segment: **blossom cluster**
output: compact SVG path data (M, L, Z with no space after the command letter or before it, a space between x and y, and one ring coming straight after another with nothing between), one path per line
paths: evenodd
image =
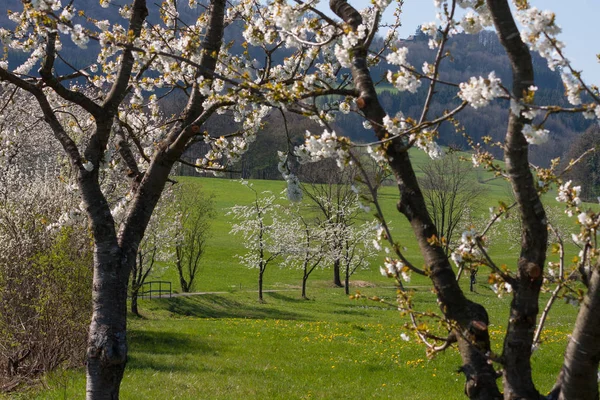
M480 258L482 254L478 247L477 241L478 239L478 234L474 228L464 231L461 236L461 240L460 244L456 250L451 254L451 258L457 266L467 263L477 262Z
M380 271L383 276L390 277L396 277L401 276L405 282L410 282L411 278L410 269L406 266L399 260L386 257L384 260L384 266L380 266Z
M411 93L415 93L421 85L421 81L416 77L410 69L413 69L407 61L408 48L402 47L391 53L386 57L388 64L400 66L397 72L387 71L387 80L392 84L400 91L408 91Z
M581 204L581 200L579 196L581 192L581 186L571 186L572 182L570 180L565 183L559 186L558 192L558 196L556 197L556 201L566 203L567 207L566 213L570 216L573 216L573 210L578 208Z
M469 81L465 83L464 82L459 85L460 89L458 96L465 101L467 101L474 108L479 108L487 106L491 101L503 95L503 92L500 79L496 77L495 72L493 71L489 74L487 79L482 77L477 78L471 77Z
M330 158L335 159L337 164L340 169L343 169L349 158L347 151L343 148L342 143L334 131L330 132L326 130L319 136L314 136L307 130L305 134L305 143L294 148L294 153L298 158L300 163L316 162L325 159Z

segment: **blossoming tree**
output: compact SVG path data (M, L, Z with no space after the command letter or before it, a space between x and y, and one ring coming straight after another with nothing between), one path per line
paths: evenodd
M314 7L314 2L272 0L265 3L243 0L229 6L222 0L213 0L193 24L180 20L181 2L166 0L159 7L161 23L146 24L149 11L145 0L131 0L119 9L128 26L113 21L101 20L59 0L23 0L23 9L11 14L15 29L0 28L0 38L7 47L29 54L26 62L16 67L0 61L2 91L26 90L37 100L44 118L71 163L94 237L93 313L87 352L87 396L91 399L117 398L126 360L126 285L140 242L174 164L193 140L205 140L212 149L195 164L201 169L222 171L245 151L270 107L310 116L326 129L319 137L308 133L305 144L287 152L305 162L334 158L341 169L351 163L361 164L349 139L335 133L330 126L337 113L358 112L376 136L371 153L378 161L388 163L399 188L398 210L409 220L427 268L417 268L393 239L375 195L372 200L380 224L379 237L389 242L390 254L385 273L400 279L403 273L427 274L437 295L448 337L417 332L433 352L456 342L462 358L466 394L473 399L501 399L494 362L502 366L504 399L541 398L531 378L531 354L547 250L547 222L540 195L556 183L570 213L578 215L581 231L577 238L583 245L582 268L588 289L551 398L598 398L597 373L600 350L600 325L594 315L600 301L600 275L596 271L595 235L598 215L582 209L576 189L561 181L556 162L551 168L530 170L527 149L550 138L542 123L554 112L582 113L589 118L600 117L598 90L585 84L562 53L563 44L555 38L559 31L555 14L531 7L526 0L514 0L520 31L507 0L435 0L440 21L421 25L437 52L434 61L418 69L407 63L407 49L398 46L395 34L399 19L381 41L375 41L382 11L390 4L387 0L375 0L372 6L360 12L346 0L330 0L334 18ZM500 282L511 285L513 300L501 356L492 355L486 308L467 298L458 285L449 258L441 247L407 151L414 146L437 158L444 153L435 141L441 125L468 107L480 109L499 98L511 103L505 141L497 145L504 149L506 166L500 167L483 145L473 142L473 161L510 180L515 196L515 205L497 207L496 216L516 207L522 220L521 249L514 274L499 269L486 252L482 232L465 235L457 260L475 259L490 268ZM448 39L456 30L472 33L494 26L510 60L514 78L509 91L494 73L457 84L440 80ZM390 117L380 104L370 67L385 62L390 69L384 78L400 92L427 91L420 115L413 119L398 113ZM537 51L548 60L550 68L560 68L570 108L535 104L535 82L530 51ZM126 214L118 227L100 181L101 169L111 164L106 154L119 158L129 179L131 195L115 210ZM60 56L65 39L83 48L97 41L99 50L94 64L76 67ZM244 128L228 137L202 131L203 124L216 111L228 112ZM260 62L248 50L234 55L222 41L224 28L236 19L244 22L243 48L263 53ZM162 118L159 111L159 97L182 88L190 98L183 112L171 119ZM460 103L434 116L430 106L440 84L456 88ZM297 194L297 178L286 173L291 195ZM59 76L56 66L61 63L71 67L71 72ZM66 104L81 110L85 118L64 110ZM457 7L468 10L462 18L456 18ZM111 0L100 0L102 6L111 6ZM275 57L276 52L285 50L285 57ZM327 95L325 102L314 99ZM39 63L39 72L31 71Z

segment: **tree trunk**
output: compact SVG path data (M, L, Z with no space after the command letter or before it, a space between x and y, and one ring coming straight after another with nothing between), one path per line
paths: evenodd
M350 294L349 280L350 278L350 266L346 266L345 279L345 294L348 295Z
M545 211L538 195L528 160L528 144L522 132L525 123L531 123L530 119L510 112L505 143L505 157L506 167L521 216L522 225L521 238L521 249L516 280L511 283L514 287L509 320L503 348L503 383L505 400L538 399L539 395L532 378L530 361L538 311L539 294L542 283L547 245L547 228ZM487 0L499 38L509 57L513 73L512 93L515 98L522 101L529 87L534 84L534 74L531 56L528 48L522 41L507 1Z
M114 244L107 244L100 243L95 245L93 288L93 313L89 331L86 362L87 366L86 375L87 379L86 396L87 400L115 400L119 398L119 389L126 363L127 357L126 325L127 287L130 266L124 264L121 258L121 250Z
M258 296L259 302L263 303L264 302L263 295L263 279L264 269L260 267L259 271L258 290Z
M560 386L560 400L595 400L599 399L598 384L598 372L600 357L600 319L597 314L600 309L600 272L595 271L590 280L588 292L581 306L574 329L566 349L564 361L558 385Z
M340 260L335 260L334 263L333 271L334 273L334 277L333 282L334 280L334 285L338 287L342 287L340 267Z
M484 307L467 299L459 286L455 275L442 247L431 245L428 241L437 231L428 211L408 154L408 149L400 137L389 141L386 150L390 166L395 176L400 195L397 208L409 221L418 243L439 301L445 316L456 323L458 332L454 332L458 340L459 350L464 364L461 370L466 375L465 392L470 399L483 400L496 400L502 397L496 385L496 373L486 355L490 350L490 341L488 328L489 318ZM382 140L390 137L383 124L383 118L387 115L378 100L378 96L371 77L367 60L367 50L365 44L360 44L352 49L352 64L351 69L353 81L360 96L356 104L371 123L378 139ZM362 21L360 13L344 0L330 0L330 9L341 18L356 32Z
M308 276L307 272L306 274L306 268L304 271L302 282L302 298L306 300L308 300L306 293L306 287Z
M132 287L131 296L131 312L136 315L140 316L138 308L138 303L139 287L138 287L134 289Z

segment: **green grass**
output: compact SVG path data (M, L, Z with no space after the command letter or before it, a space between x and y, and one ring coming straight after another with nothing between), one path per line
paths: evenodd
M332 270L317 270L310 278L308 288L309 301L300 300L301 271L270 266L265 274L265 290L279 290L265 293L266 304L258 304L256 290L257 272L240 266L234 256L244 251L240 238L228 235L231 219L227 214L229 206L251 202L253 193L235 181L218 179L178 178L183 184L215 194L217 214L196 291L222 292L197 296L139 301L143 318L129 317L130 356L122 387L122 399L344 399L367 398L462 399L464 377L456 372L461 364L457 351L451 349L430 360L426 357L424 347L413 340L406 342L399 337L406 322L394 307L366 300L351 300L339 289L331 286ZM562 362L562 357L576 312L575 308L560 302L549 319L541 348L533 356L534 378L541 392L547 392L553 385ZM12 396L24 399L84 399L85 375L83 370L57 371L45 378L45 386ZM467 278L461 282L467 295L485 306L490 314L493 349L499 353L508 315L509 297L498 299L488 286L486 273L480 271L477 293L469 293ZM396 239L408 249L407 254L416 266L423 263L408 225L395 209L398 196L396 187L382 188L384 211L390 218ZM368 295L377 295L393 302L396 293L391 281L381 276L378 269L382 256L369 269L358 271L352 280L366 287L352 288ZM490 250L497 260L513 269L517 259L516 250L508 245L518 239L499 233ZM434 295L429 291L427 279L413 275L413 285L418 306L424 310L438 311ZM507 198L506 184L499 179L486 183L486 195L481 204L497 204L498 197ZM255 189L278 193L285 188L281 181L254 181ZM171 268L152 278L170 280L178 288L175 271ZM426 161L417 153L414 158L417 165ZM477 213L487 214L487 207Z
M122 399L302 399L307 398L328 399L375 398L462 399L463 377L455 372L461 364L457 352L451 349L429 361L423 347L414 341L404 342L400 336L404 321L394 308L366 300L350 300L338 289L312 287L313 301L300 300L298 291L266 293L267 304L257 304L253 291L157 300L143 300L141 305L145 318L130 318L130 357L122 388ZM574 315L573 308L561 303L550 321L542 348L534 356L534 377L541 390L549 390L561 365L569 325ZM44 399L83 399L85 383L82 370L55 373L47 382L51 389L23 394L23 398ZM491 332L496 352L500 349L509 298L499 299L482 283L479 294L472 294L473 298L487 306L492 316ZM425 308L436 309L433 294L419 287L415 296ZM394 289L379 287L362 290L368 295L377 294L391 299L394 295Z

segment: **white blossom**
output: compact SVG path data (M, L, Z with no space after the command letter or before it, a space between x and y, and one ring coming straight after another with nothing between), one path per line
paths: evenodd
M503 95L500 79L496 78L495 74L492 70L487 79L481 77L477 78L473 77L466 83L462 83L459 85L460 89L458 96L462 99L470 103L473 108L478 108L486 106L493 100Z

